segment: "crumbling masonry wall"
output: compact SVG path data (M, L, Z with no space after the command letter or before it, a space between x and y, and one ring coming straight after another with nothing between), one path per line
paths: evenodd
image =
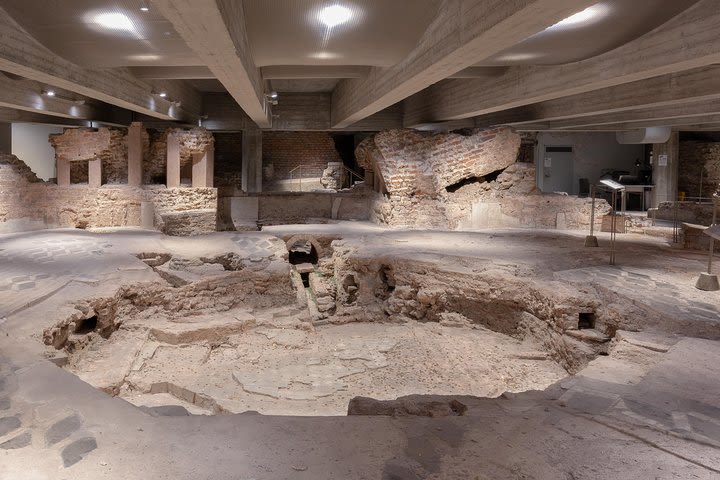
M535 168L532 164L516 163L521 141L519 136L509 128L474 130L459 133L429 134L407 129L385 131L363 141L356 150L357 161L365 170L379 174L377 179L383 188L374 187L377 192L371 211L371 218L377 223L392 226L445 229L501 227L529 227L574 229L590 227L591 200L539 192L535 185ZM602 200L596 205L598 219L610 209Z
M122 130L113 128L67 128L60 134L50 135L49 141L56 153L56 160L70 162L71 168L71 183L87 183L88 179L87 165L89 161L98 159L102 160L102 183L113 184L127 183L127 136Z
M202 220L193 224L193 231L182 232L188 234L216 231L217 190L213 188L180 188L170 189L158 186L132 187L125 185L105 185L99 188L90 188L85 185L74 185L63 187L39 180L22 161L11 155L0 155L0 231L16 231L39 228L72 227L76 228L141 226L141 210L143 203L149 204L154 212L154 226L164 232L166 223L179 214L191 215Z
M173 134L179 139L180 149L181 178L188 180L191 176L193 154L202 153L210 146L214 145L214 137L211 132L203 128L194 128L189 130L175 129L167 129L163 131L150 130L149 135L149 145L147 153L143 160L143 184L165 184L167 149L167 135Z
M692 140L680 141L679 152L679 162L678 191L685 192L687 197L700 197L711 198L720 183L720 142L713 142Z

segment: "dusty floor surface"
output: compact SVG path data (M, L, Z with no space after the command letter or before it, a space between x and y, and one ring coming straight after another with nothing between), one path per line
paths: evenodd
M359 224L275 227L259 233L222 233L183 240L134 230L100 233L61 230L0 237L0 479L190 478L195 479L321 479L520 478L555 479L636 478L720 478L720 294L697 291L692 286L706 258L703 254L674 249L653 238L629 235L621 238L616 268L607 266L607 248L583 249L583 233L513 230L462 233L383 231L371 225ZM502 280L495 288L518 288L561 301L594 294L603 300L595 307L605 330L567 328L536 339L490 331L467 305L461 315L434 321L437 304L417 305L414 297L428 294L405 285L425 276L428 282L446 282L448 290L484 277ZM362 288L363 265L395 258L397 286L374 293L394 323L357 323L357 306L338 304L338 317L320 318L295 300L284 252L286 238L301 234L336 238L338 243L321 248L346 252L335 274L354 269ZM358 394L387 400L408 394L455 394L468 408L464 415L438 418L361 416L342 416L350 398ZM520 297L505 297L489 289L487 294L533 306L533 319L575 309ZM79 328L78 305L90 308L83 317L115 318L107 337ZM170 252L178 258L157 267L137 258L138 253ZM179 299L201 314L175 314L166 307ZM123 285L153 285L172 282L163 289L143 287L117 295ZM561 365L584 365L580 373L569 377ZM253 307L226 302L239 296L253 300ZM261 292L276 292L281 302L267 300ZM69 363L63 370L46 359ZM42 341L62 344L60 351ZM288 413L305 417L273 416Z

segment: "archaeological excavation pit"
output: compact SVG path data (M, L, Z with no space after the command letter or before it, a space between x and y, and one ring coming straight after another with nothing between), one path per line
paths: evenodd
M441 263L430 268L424 262L355 257L345 243L328 241L322 257L307 258L318 251L308 240L295 241L289 246L276 237L263 258L246 257L236 252L224 252L195 258L168 252L139 253L136 257L156 275L155 282L121 285L112 296L90 299L76 304L71 314L43 332L43 340L55 349L57 363L100 390L146 408L177 406L192 414L223 414L250 411L278 415L345 415L353 397L390 400L409 395L437 395L495 397L503 393L543 389L583 367L591 359L606 352L609 338L599 331L603 319L595 313L598 303L590 299L545 297L530 283L519 286L516 279L479 276L459 274ZM300 275L303 283L297 283L298 267L309 264L311 268ZM301 263L293 263L293 253L299 252ZM458 287L439 290L450 281ZM573 331L559 334L558 328L569 328Z

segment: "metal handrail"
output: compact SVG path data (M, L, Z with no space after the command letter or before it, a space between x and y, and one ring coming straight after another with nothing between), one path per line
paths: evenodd
M358 181L364 182L364 177L358 173L346 166L346 165L342 164L342 168L351 175L348 178L348 188L352 187L353 183L352 178L355 177L359 180Z

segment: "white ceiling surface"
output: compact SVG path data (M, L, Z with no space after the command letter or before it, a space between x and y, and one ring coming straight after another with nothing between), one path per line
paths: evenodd
M1 0L0 5L29 33L41 43L59 56L79 65L91 68L110 68L128 66L182 66L203 65L200 60L178 35L170 23L153 10L149 1L137 0ZM128 29L107 29L97 23L98 14L124 14L132 26ZM148 5L151 9L146 13L139 9Z
M533 36L515 46L479 63L478 66L515 65L558 65L583 60L609 51L645 34L661 25L696 3L699 0L604 0L590 8L595 15L573 24L555 26Z
M249 41L255 62L259 67L274 65L358 65L388 67L397 63L408 55L437 14L442 1L438 0L343 0L339 1L321 0L243 0ZM341 5L351 10L352 16L348 22L329 29L318 18L323 7Z

